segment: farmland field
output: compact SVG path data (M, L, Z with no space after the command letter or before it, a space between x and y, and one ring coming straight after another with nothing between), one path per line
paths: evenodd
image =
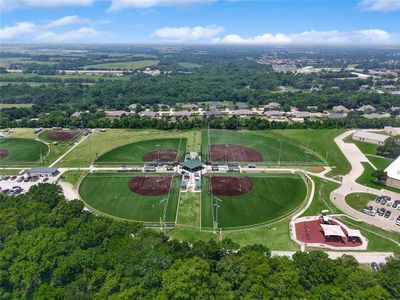
M83 68L88 69L109 70L135 70L153 66L157 65L160 62L156 60L141 60L137 61L129 61L123 62L107 63L88 65L87 65Z
M286 216L298 208L305 199L307 194L307 188L303 180L298 174L286 173L270 173L268 174L241 174L248 178L253 182L253 186L251 190L244 194L236 196L215 196L210 193L210 176L203 176L203 183L201 209L201 228L207 230L212 230L215 221L224 230L236 229L246 227L256 226L268 223ZM216 209L216 205L219 206L217 213Z
M167 139L161 139L147 140L125 145L114 149L102 155L94 162L98 165L120 165L139 164L143 164L144 160L144 156L149 153L153 152L157 153L159 151L161 152L167 150L174 150L178 151L178 159L183 160L186 150L186 145L187 141L186 138L171 138ZM154 158L155 162L158 159ZM165 160L168 161L175 161L173 160Z
M129 173L92 173L85 177L82 181L79 188L79 193L83 200L95 211L101 214L121 219L143 222L159 223L163 216L165 208L166 210L166 222L171 223L175 222L176 213L179 194L179 190L180 176L174 176L173 183L169 195L151 196L145 196L132 192L128 187L129 181L136 176L141 175ZM153 174L148 176L158 176Z
M307 165L311 166L316 165L323 165L325 164L324 160L312 151L297 145L287 140L269 135L260 133L255 133L246 131L238 132L223 130L203 130L202 139L202 158L204 162L210 159L209 147L212 145L239 145L253 149L259 152L262 156L262 160L261 164L270 165L275 165L288 166L299 165L303 166Z
M49 151L49 147L45 144L41 142L35 140L20 138L4 138L0 140L0 151L3 155L0 154L0 165L7 166L7 165L20 166L34 165L38 163L47 155Z

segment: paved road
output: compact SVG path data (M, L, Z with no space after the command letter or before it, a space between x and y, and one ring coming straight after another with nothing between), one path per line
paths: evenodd
M330 196L331 201L342 211L354 218L376 226L386 230L400 232L400 226L395 226L395 220L399 214L398 210L393 211L391 218L388 219L378 216L373 217L365 214L350 207L345 201L346 194L355 193L370 193L376 195L386 195L392 197L392 199L400 199L400 194L385 190L379 190L367 187L357 183L356 179L361 176L364 170L362 163L370 163L366 156L362 153L356 145L352 143L346 143L344 139L355 132L355 130L350 130L340 135L334 139L335 142L351 164L351 171L343 177L341 186L332 192Z
M323 251L328 254L331 259L335 259L340 257L344 255L348 255L352 256L360 263L367 263L369 264L373 262L377 262L378 263L387 261L385 260L394 254L390 252L368 252L346 251ZM291 258L296 252L294 251L271 251L272 256L287 256Z

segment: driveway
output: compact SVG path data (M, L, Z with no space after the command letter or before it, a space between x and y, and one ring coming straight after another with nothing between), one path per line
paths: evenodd
M396 210L392 210L392 216L388 219L378 216L370 216L365 214L350 207L345 201L346 194L355 193L368 193L376 195L385 195L389 196L394 200L400 199L400 194L382 189L383 190L379 190L367 187L357 183L356 179L361 176L364 170L362 163L370 163L368 159L359 149L355 144L345 142L344 139L354 133L356 130L349 130L334 139L335 142L351 164L351 171L342 178L342 185L331 193L330 198L331 200L340 210L354 218L386 230L400 232L400 226L395 225L395 220L400 213Z

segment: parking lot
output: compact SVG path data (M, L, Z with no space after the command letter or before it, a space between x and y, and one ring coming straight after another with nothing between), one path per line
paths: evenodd
M31 186L41 183L45 182L50 183L54 183L59 177L41 177L35 176L31 177L24 175L19 175L17 176L0 176L0 192L5 193L11 196L14 196L23 193L27 192Z
M374 201L370 201L366 207L361 211L368 215L380 218L384 218L388 220L391 224L400 226L400 200L394 200L390 198L392 197L386 196L378 196Z

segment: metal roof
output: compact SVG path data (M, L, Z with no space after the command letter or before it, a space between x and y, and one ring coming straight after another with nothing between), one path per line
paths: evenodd
M195 169L200 167L204 164L201 161L197 160L187 160L182 163L182 166L187 168L190 169Z
M388 177L396 180L400 180L400 156L390 164L385 170L385 172L387 172Z
M38 168L33 168L28 171L30 173L47 173L51 174L58 171L58 169L57 168L47 167L36 167Z
M366 131L359 130L355 132L353 136L355 137L367 139L382 142L383 142L390 136L374 133Z

